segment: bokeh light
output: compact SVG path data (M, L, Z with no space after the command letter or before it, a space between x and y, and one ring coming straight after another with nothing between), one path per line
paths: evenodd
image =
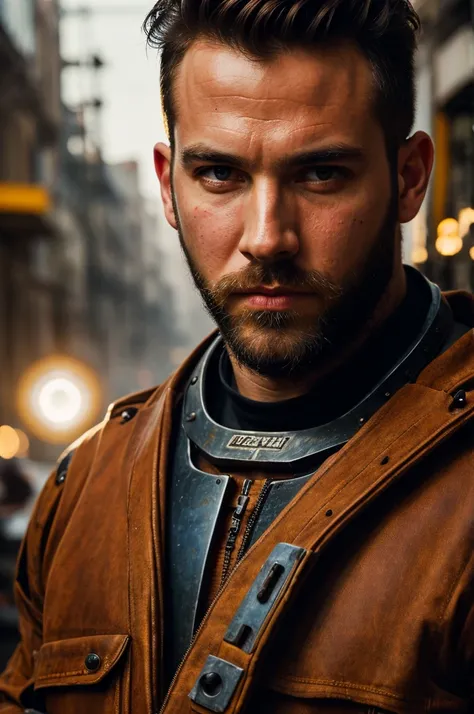
M19 452L21 445L19 436L14 428L8 425L0 426L0 458L7 460L14 458Z
M436 249L442 256L453 256L460 252L463 246L463 241L459 234L459 224L457 220L453 218L447 218L440 222L437 232L438 236L436 243Z
M422 264L426 262L428 258L428 252L426 248L422 246L417 246L419 247L414 248L412 252L412 260L414 264Z
M18 394L18 407L21 418L35 436L50 443L64 443L75 438L93 423L97 415L100 404L100 391L97 378L93 371L80 361L69 358L56 356L35 363L24 376L20 383Z
M16 455L19 458L26 458L29 454L30 442L28 437L25 432L20 429L15 429L17 435L19 439L19 447L18 451Z
M466 207L459 212L459 232L461 237L463 238L467 236L470 230L471 225L474 224L474 208Z

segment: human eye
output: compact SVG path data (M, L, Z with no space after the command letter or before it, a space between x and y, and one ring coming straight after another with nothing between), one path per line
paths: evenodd
M328 166L316 166L305 169L298 180L310 183L323 184L339 180L347 177L347 170L340 166Z
M231 167L223 165L215 165L201 168L196 171L197 176L205 186L219 190L230 187L237 183L241 183L244 179L241 172Z

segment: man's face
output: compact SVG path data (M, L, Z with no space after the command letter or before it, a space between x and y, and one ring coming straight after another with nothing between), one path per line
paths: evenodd
M174 98L177 111L174 152L169 173L161 171L162 189L168 181L173 200L167 211L168 220L178 231L196 281L232 352L242 363L267 375L309 370L322 355L353 337L372 313L401 262L397 216L398 192L388 160L383 132L373 113L373 80L370 65L356 47L349 44L313 51L286 51L264 62L254 61L226 46L200 41L187 51L174 82Z

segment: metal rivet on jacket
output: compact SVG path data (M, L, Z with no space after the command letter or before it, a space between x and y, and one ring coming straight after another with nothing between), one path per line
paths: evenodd
M86 656L85 661L85 666L89 671L94 672L100 668L101 664L101 660L100 656L95 653L91 653Z
M467 396L465 390L459 390L453 395L453 400L450 406L450 410L459 409L464 409L467 405Z
M129 407L121 413L121 424L124 424L128 422L133 419L138 412L138 409L135 407Z
M62 460L59 465L56 473L56 477L55 481L57 485L61 485L65 482L68 470L74 451L70 451Z
M215 696L219 692L222 687L223 683L221 676L215 672L208 672L202 676L200 681L203 691L209 696Z

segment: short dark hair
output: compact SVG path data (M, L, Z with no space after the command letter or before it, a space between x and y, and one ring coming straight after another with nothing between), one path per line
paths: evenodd
M414 60L420 21L409 0L158 0L144 22L147 43L161 52L161 91L164 112L172 147L176 114L173 99L172 85L177 70L187 50L197 38L218 40L255 58L266 58L286 49L296 47L310 48L317 45L345 40L354 41L372 65L376 91L375 109L385 134L387 146L392 149L398 148L409 135L414 121L415 104Z

